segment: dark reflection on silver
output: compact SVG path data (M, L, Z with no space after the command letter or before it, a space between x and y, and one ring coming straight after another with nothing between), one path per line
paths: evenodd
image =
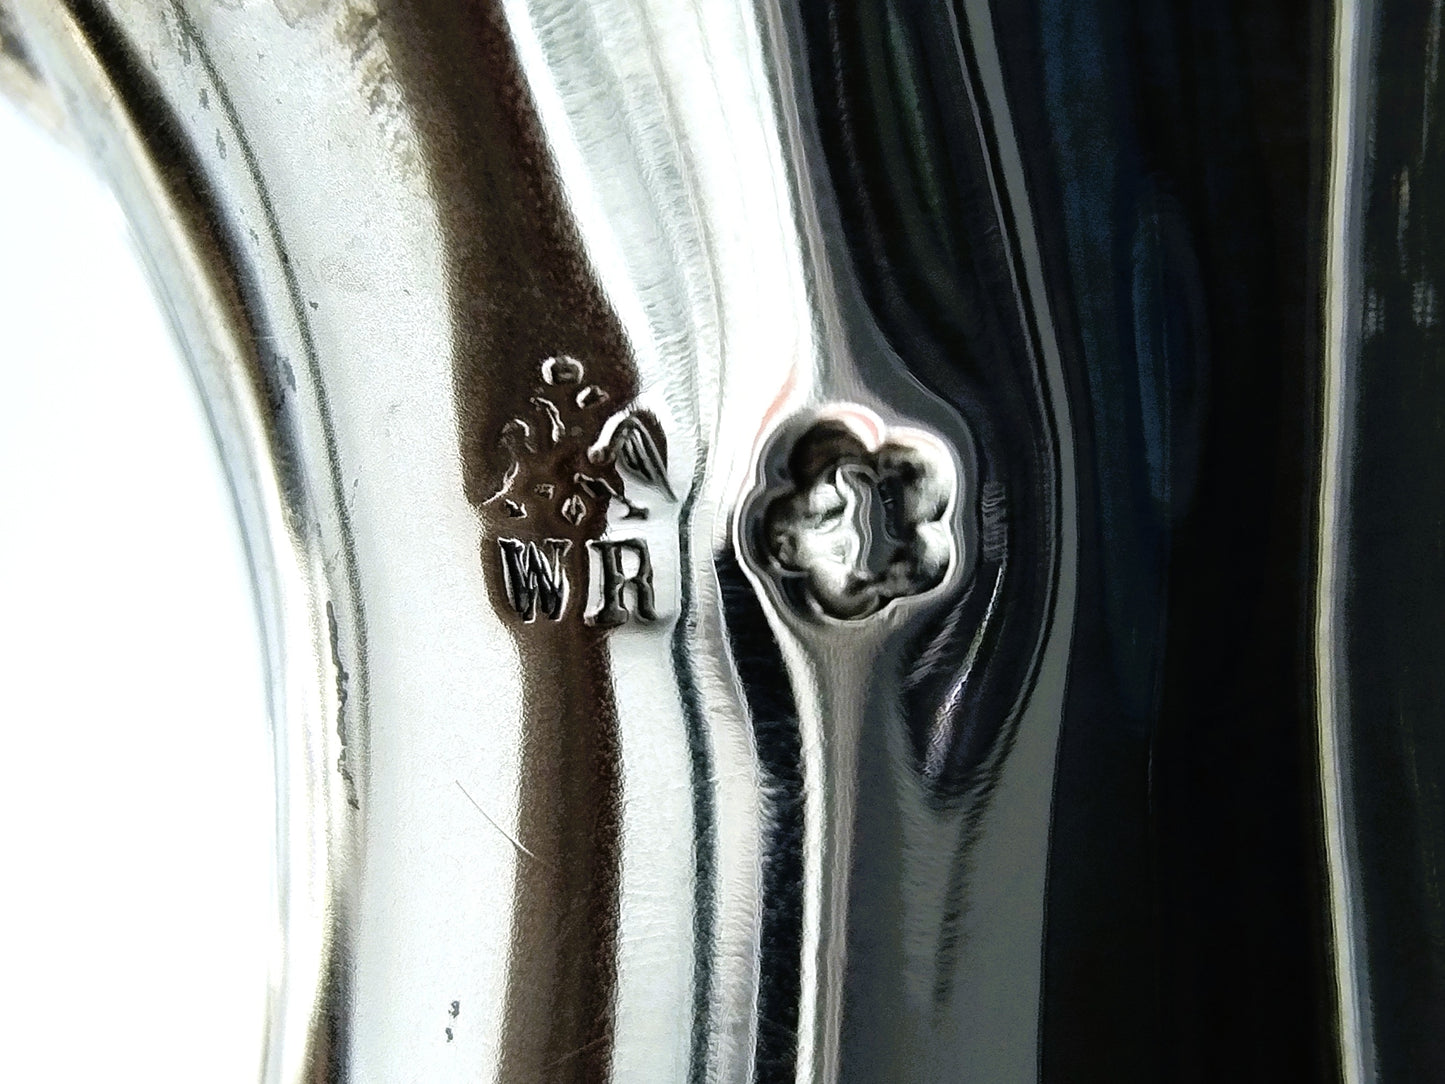
M279 781L277 956L265 1081L854 1081L1427 1079L1445 1072L1440 689L1440 243L1440 4L1398 0L893 2L459 0L0 0L0 81L87 146L130 212L229 459L269 644Z

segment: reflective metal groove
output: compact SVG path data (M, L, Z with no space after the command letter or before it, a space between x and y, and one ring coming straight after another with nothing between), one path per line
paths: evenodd
M0 0L0 83L85 149L125 204L225 451L268 641L278 788L275 976L260 1080L280 1082L1414 1080L1445 1075L1445 725L1441 725L1445 503L1441 478L1440 3L1404 0L899 2L868 0Z

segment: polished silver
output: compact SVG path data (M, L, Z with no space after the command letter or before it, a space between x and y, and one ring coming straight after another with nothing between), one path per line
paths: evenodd
M1080 448L1110 451L1103 362L1066 367L1094 347L1059 283L1061 246L1037 230L1062 219L1032 163L995 9L985 0L939 5L936 47L948 50L969 147L970 241L992 261L973 287L991 303L966 350L899 335L852 245L855 215L813 104L819 76L808 7L772 0L416 0L0 0L2 85L63 117L128 210L227 457L267 641L278 781L276 947L261 1079L268 1084L416 1081L1013 1081L1049 1076L1048 930L1069 927L1052 889L1060 744L1076 676L1098 645L1074 641L1083 593L1109 571L1080 559L1081 531L1110 531L1115 506L1081 483ZM1336 3L1323 431L1316 600L1303 610L1316 641L1319 833L1331 934L1320 952L1340 1076L1371 1080L1370 997L1351 793L1339 614L1352 337L1365 7ZM1142 356L1204 310L1167 192L1142 199L1128 320ZM1187 455L1203 400L1179 393L1178 427L1128 453L1162 520L1195 482ZM1147 430L1173 391L1167 366L1128 392ZM1013 373L1010 386L952 386L935 374L979 362ZM1118 677L1122 715L1162 713L1162 692ZM1165 596L1103 590L1107 613L1167 611ZM1143 619L1108 652L1136 662L1152 650ZM1150 290L1185 298L1150 325ZM921 295L948 285L933 271L910 281Z
M592 283L536 276L535 336L480 344L462 314L488 305L451 268L470 238L446 179L426 169L437 138L399 67L401 16L363 3L12 5L26 41L135 220L232 462L271 650L279 769L287 795L278 847L281 932L265 1079L405 1080L748 1079L753 1071L760 972L800 968L797 1075L821 1081L861 1058L895 1080L987 1050L980 1075L1031 1073L1048 781L1052 709L1031 710L986 810L930 812L919 778L885 772L900 633L961 590L981 545L972 440L957 415L913 385L867 316L838 247L809 129L794 107L795 62L780 12L741 4L507 4L488 31L515 52L519 85L494 68L477 79L532 98L575 236L563 240ZM759 939L771 799L753 750L752 715L725 626L713 556L752 530L755 505L771 543L737 548L790 676L805 776L801 960L771 959ZM905 830L899 877L918 877L876 981L844 983L857 833ZM847 429L812 496L849 501L838 554L807 534L770 464L807 425ZM858 1015L912 1013L923 1030L852 1050L843 1028L845 987ZM531 764L586 726L612 728L608 769ZM965 841L976 881L962 912L949 917L947 869L905 858L920 845L954 853ZM576 845L600 850L594 876L617 881L593 901L555 899ZM458 379L458 354L482 349L531 374L516 390ZM564 324L605 306L627 352L597 359ZM497 430L467 430L469 399L507 397ZM579 790L562 812L528 813L549 785ZM936 956L943 923L968 929L966 950ZM616 839L544 822L592 813ZM557 739L528 732L539 711L559 713ZM468 456L494 481L469 501ZM945 1014L923 1012L941 981L950 988ZM1006 991L981 977L1002 966L1019 980ZM518 772L555 777L535 797ZM447 79L452 61L436 55L429 78ZM883 513L880 486L904 489Z

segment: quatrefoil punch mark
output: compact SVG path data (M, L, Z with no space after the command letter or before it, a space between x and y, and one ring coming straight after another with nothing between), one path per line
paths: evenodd
M800 615L816 618L858 622L882 611L896 601L921 596L941 586L960 557L962 545L954 524L959 471L939 441L918 430L887 426L861 407L849 407L779 431L763 455L761 483L745 505L743 535L749 563L773 581L783 599Z

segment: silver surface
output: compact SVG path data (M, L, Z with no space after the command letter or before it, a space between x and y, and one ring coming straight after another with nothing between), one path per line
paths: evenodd
M899 631L956 595L976 561L978 484L961 420L908 376L866 314L840 252L808 122L794 110L795 60L778 13L731 5L509 3L504 17L573 228L551 224L585 303L607 308L623 338L636 392L627 409L651 411L665 435L666 473L643 520L609 511L595 535L646 542L658 616L589 635L570 599L555 635L499 603L489 569L501 537L534 541L527 519L506 536L469 492L465 456L494 472L501 446L457 447L469 404L509 390L453 378L477 301L454 279L465 202L427 162L476 150L417 119L417 81L454 77L443 56L419 76L397 74L408 19L356 3L14 5L27 43L135 220L184 344L213 407L248 534L271 658L279 769L287 794L278 868L280 931L265 1079L420 1080L592 1078L746 1080L752 1075L760 972L801 967L797 1074L835 1079L846 1057L893 1079L932 1078L972 1050L978 1079L1031 1073L1053 713L1047 694L1027 713L989 801L933 812L898 743ZM733 547L752 494L765 492L758 460L792 428L840 417L873 449L895 438L920 449L939 477L930 572L904 580L852 621L796 610L761 558L743 564L781 651L803 756L802 960L770 960L758 928L772 815L719 597L714 556ZM844 982L857 833L898 832L905 908L861 979ZM614 766L557 768L527 722L548 711L574 729L616 730L593 739ZM569 845L595 848L595 879L615 878L615 917L556 899ZM896 1012L919 1021L883 1042L849 1043L842 1021ZM554 820L611 808L610 843L521 809L572 789L553 806ZM555 937L566 951L616 953L593 973L544 956ZM524 341L484 345L520 369L548 360ZM952 867L966 861L975 875L960 912L947 917ZM561 351L567 297L538 300ZM598 1019L558 1020L564 983ZM551 446L542 415L519 402L514 409ZM1045 689L1060 682L1057 646L1042 661ZM591 948L579 948L577 923L608 928ZM1002 968L1017 976L1007 989L977 979ZM940 982L951 989L944 1012L926 1011ZM521 94L497 68L476 77ZM962 949L938 958L950 922Z
M1078 734L1140 724L1138 802L1156 813L1155 754L1165 763L1163 648L1169 561L1134 549L1108 501L1113 356L1094 332L1192 260L1188 235L1167 234L1169 193L1142 196L1130 301L1071 295L1062 277L1085 266L1088 217L1047 188L1021 136L1049 115L1067 149L1078 116L1012 101L997 6L970 0L933 13L970 144L971 241L998 254L984 288L1018 388L1014 417L993 414L927 376L950 364L886 329L849 240L849 206L812 102L820 79L803 6L639 0L372 3L368 0L0 0L9 89L56 103L130 213L226 455L266 628L278 781L276 943L263 1081L1022 1081L1046 1076L1047 1051L1076 1042L1046 990L1045 961L1113 945L1069 925L1074 898L1051 882L1058 827L1090 804L1056 807L1056 761L1071 702ZM1319 514L1296 532L1314 595L1287 612L1312 640L1306 779L1330 932L1319 937L1321 1024L1346 1079L1373 1079L1366 922L1379 892L1360 881L1354 795L1377 785L1351 761L1343 598L1351 527L1348 449L1358 328L1359 189L1371 100L1362 93L1372 5L1333 7L1328 209L1309 255L1326 281L1321 400L1307 399L1298 492ZM1125 449L1151 493L1140 538L1187 530L1203 409L1190 400L1157 444ZM1001 482L999 431L1014 426L1035 458L1025 485ZM1074 642L1088 578L1117 643ZM1122 319L1145 362L1171 331L1168 297L1158 327ZM1090 659L1100 672L1120 690L1088 701ZM1081 561L1083 533L1097 531L1106 560ZM1129 560L1130 592L1106 583Z

